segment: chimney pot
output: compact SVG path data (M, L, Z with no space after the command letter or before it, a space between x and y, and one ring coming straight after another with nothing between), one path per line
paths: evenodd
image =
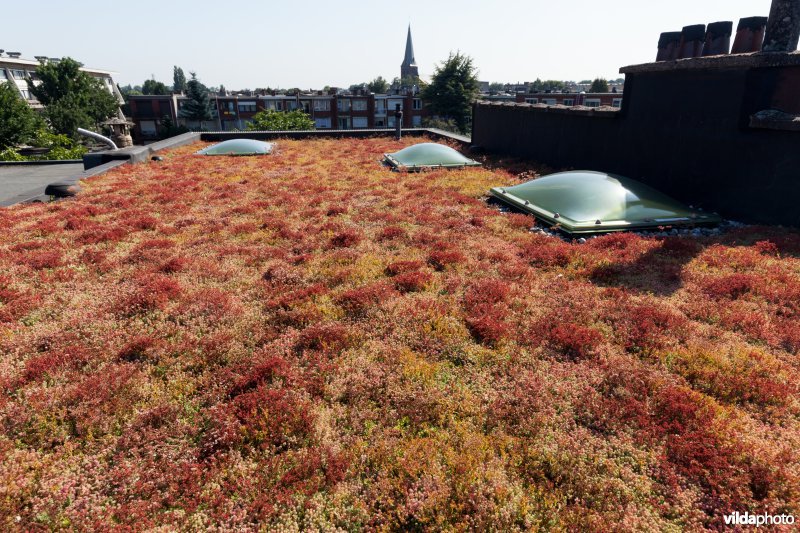
M678 53L681 37L681 32L665 32L660 35L658 46L658 52L656 61L668 61L678 59Z
M758 52L762 49L767 21L767 17L750 17L740 19L738 26L731 53L736 54Z
M773 0L769 17L766 28L763 49L764 52L790 52L796 50L800 39L800 0Z
M708 25L703 53L703 56L720 55L728 54L730 49L730 43L732 32L733 22L729 21L715 22Z
M706 31L706 27L703 23L698 25L692 25L684 27L682 31L679 55L679 58L690 58L702 56Z

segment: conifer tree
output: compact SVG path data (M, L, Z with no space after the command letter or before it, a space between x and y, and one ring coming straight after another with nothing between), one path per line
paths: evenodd
M199 122L200 129L203 129L203 122L212 120L214 119L213 106L210 100L208 90L197 78L196 73L190 72L191 78L187 84L187 100L180 112L180 117L189 120Z

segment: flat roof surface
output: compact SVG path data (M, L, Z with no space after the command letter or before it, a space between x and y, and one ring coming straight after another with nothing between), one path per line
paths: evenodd
M423 139L280 139L270 157L198 158L199 143L161 153L163 160L123 166L82 182L82 192L68 200L0 209L0 530L36 530L87 524L98 530L278 530L721 531L730 509L777 509L800 516L797 488L800 484L800 233L783 228L744 227L698 237L620 233L571 242L531 230L532 216L504 212L486 202L489 188L527 182L542 170L527 162L482 158L483 167L413 173L391 172L379 159Z
M56 164L34 165L30 164L20 165L0 165L0 207L12 205L42 194L47 185L54 182L81 174L84 168L82 163L73 163L69 164Z

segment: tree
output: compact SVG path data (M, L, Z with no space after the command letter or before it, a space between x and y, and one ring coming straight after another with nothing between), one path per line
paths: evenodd
M314 121L304 112L300 109L292 111L284 112L273 110L265 110L260 112L253 116L252 122L247 125L247 129L253 131L263 131L267 130L276 131L307 130L311 130L315 129Z
M489 92L491 93L495 93L504 91L505 87L505 84L498 82L494 82L489 84Z
M38 116L20 96L18 91L10 82L0 83L0 150L28 142L41 122Z
M373 93L382 94L380 93L385 93L388 91L389 85L387 81L380 75L367 84L368 89Z
M172 119L168 116L164 116L162 120L160 125L161 127L159 133L161 138L167 138L179 135L185 133L186 133L190 130L184 126L180 125L176 125Z
M55 131L73 137L77 137L77 128L97 128L101 122L116 114L119 104L116 99L100 80L92 77L80 70L81 64L70 58L65 58L58 62L43 62L37 68L36 73L41 82L35 85L31 79L27 80L30 92L45 107L44 116Z
M603 78L596 78L592 83L590 88L588 92L593 93L609 93L609 88L608 81Z
M556 80L547 80L543 81L540 79L536 79L533 84L533 91L562 91L566 88L566 84L562 81Z
M148 79L143 83L142 88L142 94L147 95L170 95L170 90L165 84L154 79Z
M124 99L127 103L129 96L135 96L143 94L141 86L132 86L129 84L124 86L118 86L118 88Z
M213 109L208 90L197 78L196 73L190 72L191 78L187 83L187 96L188 98L180 112L180 117L189 120L198 121L201 129L203 128L203 122L214 119Z
M446 61L436 67L435 71L430 84L422 89L422 97L431 107L433 113L446 120L450 119L454 121L459 131L466 132L471 120L472 104L479 92L479 84L472 58L459 52L451 53Z
M166 95L170 94L170 90L165 84L154 79L148 79L143 83L142 88L142 94L147 95Z
M187 90L187 81L186 77L182 68L174 65L173 72L173 91L178 92L183 92Z

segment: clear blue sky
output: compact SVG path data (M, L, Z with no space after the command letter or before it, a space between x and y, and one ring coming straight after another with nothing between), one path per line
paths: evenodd
M770 0L673 0L658 3L645 0L569 1L507 0L501 3L481 0L337 2L310 0L304 2L175 0L120 2L43 0L36 3L7 1L2 8L1 49L22 52L24 58L73 56L88 66L116 71L119 84L139 84L150 76L171 85L173 64L195 72L207 86L223 84L229 89L280 87L320 88L325 85L346 86L382 75L389 80L398 75L404 51L407 24L411 23L417 60L422 77L430 76L436 63L446 58L449 52L458 50L473 57L481 80L517 82L539 78L576 80L601 76L616 79L620 66L653 61L660 32L677 30L686 25L769 15Z

